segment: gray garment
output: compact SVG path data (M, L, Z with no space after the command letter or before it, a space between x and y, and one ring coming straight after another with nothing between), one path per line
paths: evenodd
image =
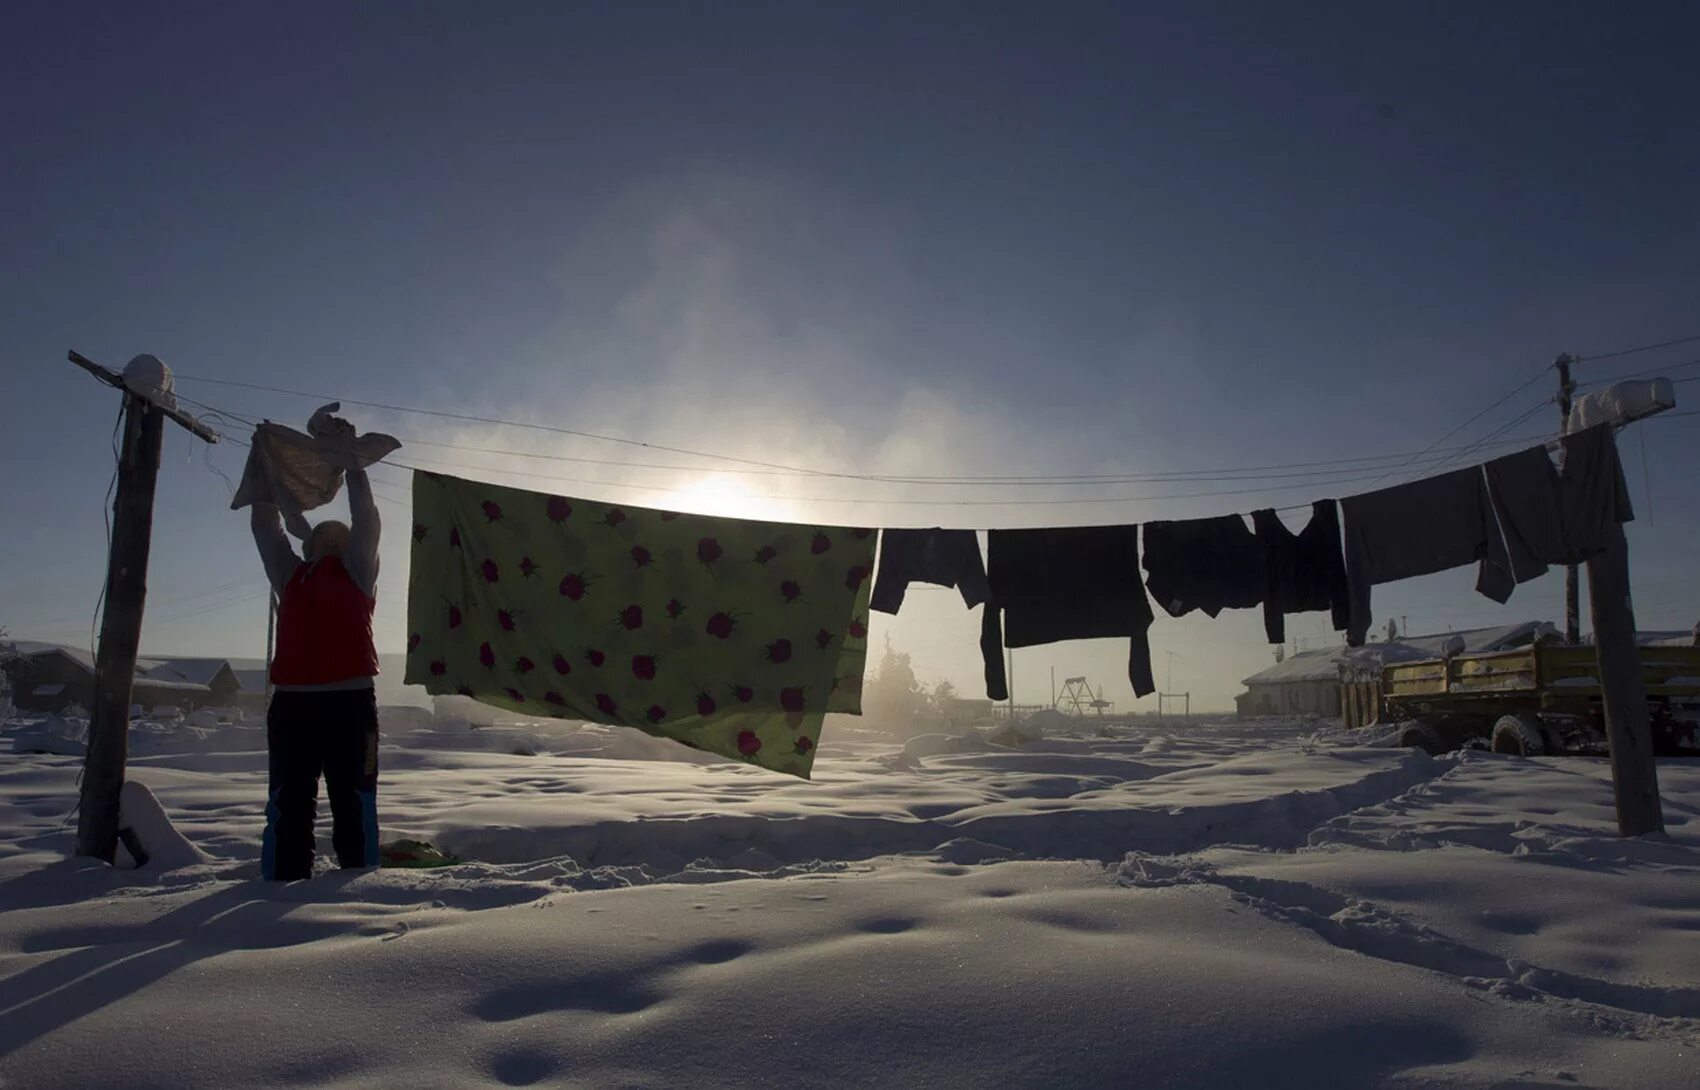
M974 530L927 529L886 529L881 531L877 575L870 602L871 609L890 614L898 613L910 582L922 582L960 590L965 606L972 608L985 602L990 594L984 564Z
M1560 484L1558 473L1544 447L1535 447L1485 463L1482 470L1489 502L1488 547L1480 569L1477 590L1501 605L1508 600L1515 586L1545 574L1549 563L1560 561L1565 551L1559 498Z
M366 467L400 448L399 440L379 432L355 436L351 428L334 417L340 403L332 403L317 410L309 421L307 434L269 421L256 428L243 476L230 506L234 510L250 504L269 503L277 506L290 533L304 541L311 529L302 514L332 501L340 490L345 469Z
M1563 526L1564 554L1553 562L1579 563L1607 551L1618 538L1617 524L1634 520L1634 516L1611 425L1602 424L1569 435L1560 440L1564 466L1560 473L1559 501Z
M1579 563L1605 551L1613 542L1617 525L1634 517L1610 425L1601 425L1563 438L1564 470L1555 471L1544 447L1532 448L1480 465L1342 500L1349 602L1347 644L1360 646L1370 625L1370 586L1479 562L1477 591L1500 603L1507 601L1516 585L1544 574L1549 563Z
M1374 585L1437 572L1473 563L1483 556L1486 542L1488 513L1481 466L1471 467L1341 500L1349 602L1347 643L1360 647L1371 623L1370 588Z
M1615 526L1634 518L1611 426L1601 424L1562 438L1563 470L1555 469L1544 447L1537 447L1487 463L1483 468L1495 522L1490 527L1489 548L1478 589L1501 604L1509 598L1513 585L1545 574L1548 564L1579 564L1606 551L1615 539Z

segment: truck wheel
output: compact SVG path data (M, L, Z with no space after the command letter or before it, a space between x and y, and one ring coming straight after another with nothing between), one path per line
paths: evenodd
M1491 738L1491 748L1494 753L1511 754L1527 757L1539 756L1547 753L1546 737L1538 718L1527 714L1504 715L1495 723Z
M1399 745L1404 748L1415 748L1420 749L1432 756L1438 756L1449 752L1456 747L1450 744L1435 730L1427 724L1417 722L1406 727L1400 734Z

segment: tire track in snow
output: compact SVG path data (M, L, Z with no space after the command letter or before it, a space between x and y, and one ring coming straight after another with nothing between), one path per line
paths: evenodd
M1339 949L1454 977L1466 986L1506 1000L1561 1004L1617 1033L1638 1037L1659 1036L1700 1045L1700 988L1617 983L1510 959L1471 946L1381 906L1304 883L1255 876L1222 874L1209 864L1129 857L1117 871L1120 881L1134 887L1214 886L1227 890L1234 900L1269 918L1305 928Z

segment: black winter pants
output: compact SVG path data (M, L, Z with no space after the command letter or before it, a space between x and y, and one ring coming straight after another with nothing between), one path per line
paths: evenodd
M377 866L379 858L376 800L378 725L375 691L363 690L309 692L276 690L268 710L269 794L260 866L264 879L285 881L310 878L315 854L314 826L320 774L324 776L333 822L332 841L339 864L344 868Z

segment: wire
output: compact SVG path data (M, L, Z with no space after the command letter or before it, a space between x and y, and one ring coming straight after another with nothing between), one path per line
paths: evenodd
M1574 384L1575 389L1587 388L1637 378L1660 376L1667 372L1685 369L1691 367L1700 366L1700 359L1692 359L1673 364L1632 372L1616 374Z
M1376 483L1397 472L1401 471L1413 461L1432 450L1514 397L1543 377L1555 365L1546 363L1533 375L1504 396L1473 415L1461 424L1449 431L1405 463L1388 470L1371 483Z
M778 469L721 469L707 466L591 458L505 448L475 446L399 437L404 446L421 446L498 456L662 471L691 472L709 471L756 475L828 476L871 482L935 487L952 486L1072 487L1105 484L1176 482L1249 481L1306 477L1348 472L1345 468L1327 471L1319 467L1354 466L1361 472L1365 464L1404 459L1407 466L1429 453L1443 459L1447 453L1524 442L1519 438L1489 444L1486 439L1456 447L1434 447L1429 450L1244 467L1228 467L1143 473L1039 475L918 475L876 474ZM553 476L452 461L421 459L426 464L449 468L465 467L575 483L622 486L624 482L587 478ZM253 424L240 415L192 399L181 399ZM408 463L391 460L379 464L407 467ZM238 446L249 445L225 436ZM1310 470L1306 472L1280 472L1286 470ZM659 486L629 485L654 488Z
M176 381L198 381L326 401L334 401L387 411L530 429L690 456L708 458L771 469L785 470L812 476L843 477L856 475L838 473L659 444L547 425L506 420L475 415L332 396L229 380L177 375Z
M1135 495L1042 499L942 499L866 498L751 494L746 498L801 503L833 503L865 505L976 507L980 506L1009 507L1146 502L1214 496L1255 494L1315 487L1319 484L1343 484L1369 478L1376 471L1372 468L1354 475L1325 481L1310 481L1267 487L1214 490L1156 495ZM493 473L520 476L548 481L663 492L679 492L685 485L650 485L566 477L489 467L468 467L445 463L427 463L423 465L392 461L387 463L395 467L423 472L439 472L433 465L446 469L477 469Z
M858 479L872 482L924 486L982 486L1055 487L1190 480L1252 480L1309 475L1269 471L1352 465L1415 457L1419 452L1398 453L1257 466L1133 473L1038 475L913 475L879 474L853 475ZM799 476L786 470L728 469L691 465L598 459L505 448L482 447L397 437L404 447L427 447L498 456L584 464L682 472L722 472L756 476ZM1435 450L1436 455L1477 447L1476 443Z
M1530 407L1517 417L1489 433L1476 443L1464 448L1458 453L1443 461L1429 467L1430 472L1452 464L1467 464L1471 454L1488 447L1502 445L1493 441L1506 431L1517 426L1534 414L1545 409L1553 403L1552 398Z
M1603 360L1696 342L1700 342L1700 333L1662 342L1589 355L1574 357L1572 362L1581 362Z

